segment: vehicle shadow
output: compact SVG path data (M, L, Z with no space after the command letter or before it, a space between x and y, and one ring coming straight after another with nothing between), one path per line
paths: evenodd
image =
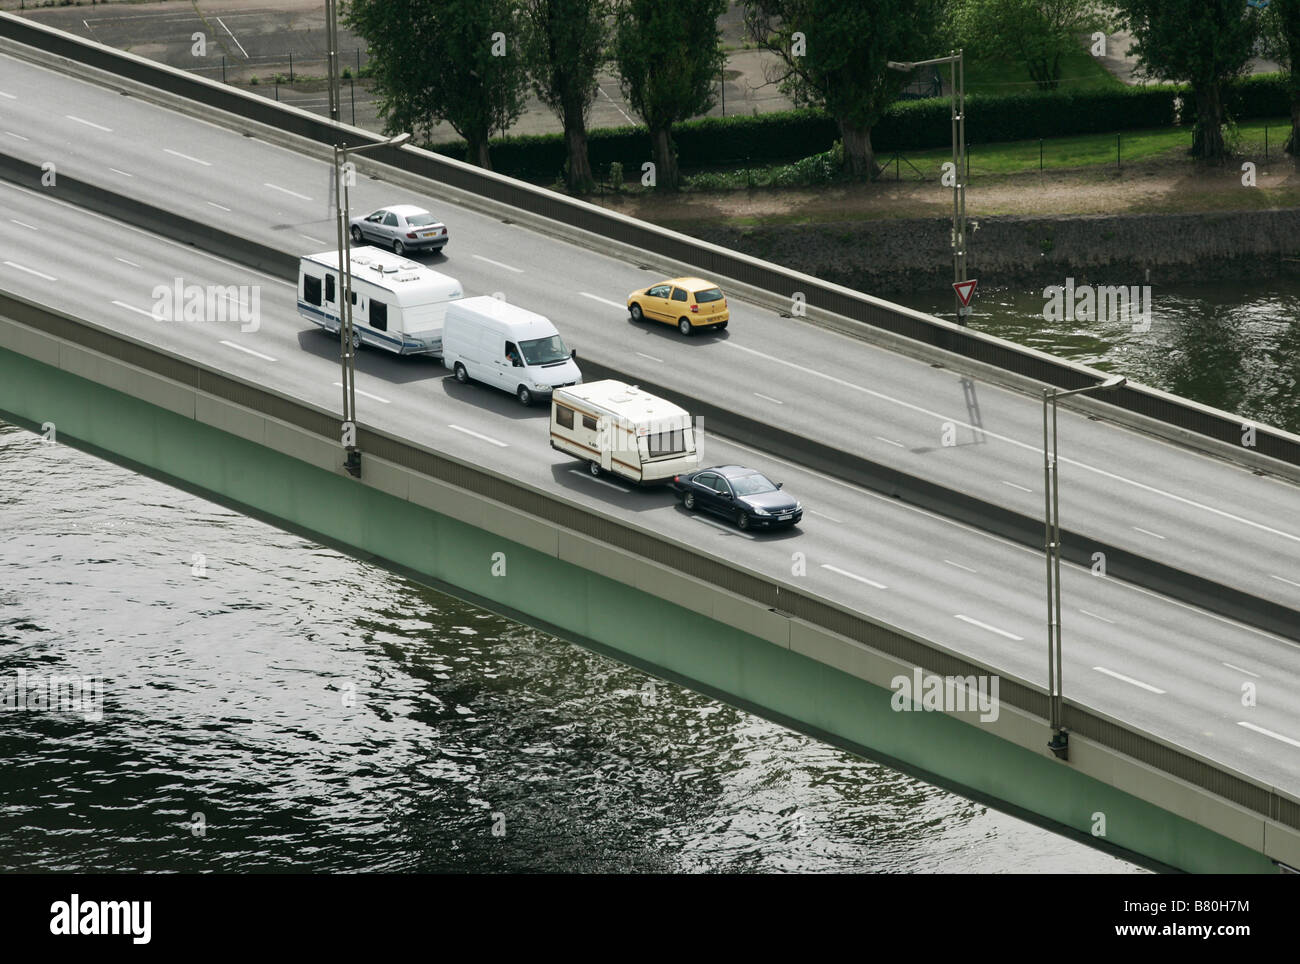
M440 386L443 392L454 401L490 411L499 416L516 420L536 419L545 423L550 417L549 401L536 401L533 405L525 407L511 394L483 383L472 381L463 385L457 381L450 371L444 370Z
M639 485L605 472L598 476L591 475L586 463L574 459L553 464L552 475L557 485L568 491L581 494L584 500L622 511L643 512L667 507L675 498L674 492L665 485Z
M693 511L688 510L679 502L674 509L682 516L695 519L720 534L741 537L748 536L765 541L781 541L798 537L804 523L794 526L788 526L777 529L768 529L754 528L747 530L742 530L732 521L709 512L699 510Z
M634 321L629 316L624 320L631 331L640 332L648 337L659 338L686 345L706 345L716 340L721 341L731 337L728 330L713 329L693 332L692 336L683 336L676 327L667 323L652 320Z
M357 372L395 384L405 384L433 379L441 379L450 374L441 364L440 360L427 355L400 356L365 345L355 355L355 368ZM301 349L320 358L339 362L339 339L320 328L314 327L298 332L298 341Z

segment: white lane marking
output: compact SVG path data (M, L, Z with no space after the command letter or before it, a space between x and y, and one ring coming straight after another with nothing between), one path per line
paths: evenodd
M482 434L454 424L449 424L448 427L463 433L495 445L499 447L508 447L508 443L503 442Z
M165 147L164 152L183 159L205 166L212 166L210 162L173 150Z
M999 628L964 615L955 613L954 617L975 626L1011 639L1017 641L1023 641L1024 637L1009 632Z
M0 97L4 97L10 99L17 99L17 96L13 94L4 91L0 91Z
M1221 664L1230 669L1256 678L1260 678L1260 674L1255 673L1245 669L1223 661Z
M985 435L1040 455L1042 450L1036 446L988 430L969 423L878 392L814 369L737 344L733 339L722 344L833 382L842 386L943 421L951 421L957 425L981 432ZM1219 516L1300 543L1300 535L1280 530L1197 501L1165 491L1138 481L1121 476L1076 460L1060 457L1059 462L1076 466L1102 476Z
M300 199L310 201L312 198L297 192L279 186L268 182L263 182L263 186L273 189Z
M501 262L490 259L474 253L474 258L493 265L497 267L517 273L524 273L523 269L508 265Z
M267 361L274 362L277 360L269 355L261 353L227 340L222 340L220 344L246 353Z
M1300 748L1300 741L1283 735L1248 722L1239 721L1238 725L1256 732Z
M881 590L887 589L886 585L880 583L829 564L822 564L821 568L826 569L837 574L866 584Z
M248 59L248 55L246 51L230 29L222 20L219 16L216 20L226 31L239 48L240 52Z
M1079 612L1082 614L1109 624L1114 625L1115 621L1091 612L1089 611L1080 609Z
M1032 493L1033 490L1024 486L1011 482L1005 480L1001 480L1001 484L1029 493Z
M12 218L9 220L13 223L25 228L32 230L40 230L35 226Z
M25 272L39 277L48 281L55 281L59 280L55 277L10 261L3 261L5 265L17 270Z
M842 524L841 520L815 510L805 509L807 513L821 517L837 524Z
M623 109L602 87L598 85L599 92L607 98L611 103L628 122L630 124L635 126L638 122L630 116Z
M900 448L905 448L904 444L893 440L879 436L874 436L875 439Z
M944 559L944 563L971 573L977 573L977 570L967 566L954 562L950 560Z
M160 320L155 318L152 312L137 307L118 300L115 300L110 303L117 306L146 316L154 320Z
M636 354L640 356L659 363L663 363L663 360L654 356L649 355L638 351Z
M300 237L302 237L316 244L326 244L327 242L300 233Z
M90 127L106 132L112 132L111 128L69 114L65 114L66 118Z
M207 204L225 212L231 212L232 209L216 203L215 202L207 201Z
M755 396L774 403L780 405L784 404L781 400L756 392L752 392Z
M1298 583L1293 581L1276 575L1270 574L1271 577L1277 580L1297 588L1300 588L1300 583Z
M738 536L752 540L756 538L754 535L740 530L734 526L729 526L717 521L697 515L690 517L696 522L710 526L730 535Z
M123 258L119 257L115 257L115 260L137 268L141 267L141 265Z
M1166 537L1154 532L1135 526L1132 527L1136 531L1153 537L1158 539L1165 540Z
M389 400L383 398L354 387L355 393L366 397L384 404L392 404ZM334 382L335 387L343 388L342 383Z
M4 133L9 136L25 141L29 141L31 139L29 138L11 131L5 130Z
M577 469L570 469L569 471L588 480L614 489L623 493L623 488L613 482L593 476L589 471L584 471Z
M620 303L586 292L579 292L580 295L587 298L618 309L627 310L627 305Z
M120 175L130 178L134 177L134 175L128 172L123 171L119 169L110 167L111 171Z
M1100 666L1093 666L1094 670L1104 674L1154 693L1158 695L1164 695L1166 691L1128 676L1116 672Z

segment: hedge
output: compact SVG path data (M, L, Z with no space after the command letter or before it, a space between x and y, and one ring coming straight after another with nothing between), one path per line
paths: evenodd
M1175 122L1175 99L1183 93L1181 122L1194 122L1194 103L1182 85L1161 85L1101 90L1030 92L1001 95L968 95L966 135L973 144L1060 137L1167 126ZM680 167L689 170L784 163L828 150L840 135L833 119L819 111L806 109L749 116L695 119L673 126ZM944 147L951 144L950 100L946 97L895 102L871 132L877 154ZM494 170L517 177L546 180L562 176L566 156L562 134L504 137L490 142ZM648 130L641 125L588 131L588 150L594 173L603 178L612 162L620 162L630 177L638 177L643 163L652 157ZM1234 120L1290 115L1284 75L1272 74L1249 77L1231 85L1224 100ZM464 160L464 142L432 146L434 150Z

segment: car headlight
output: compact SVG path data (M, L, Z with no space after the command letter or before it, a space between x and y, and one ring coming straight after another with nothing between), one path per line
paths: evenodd
M804 509L800 502L797 501L793 511L800 512Z
M761 507L753 507L753 512L757 515L764 516L768 516L772 513Z

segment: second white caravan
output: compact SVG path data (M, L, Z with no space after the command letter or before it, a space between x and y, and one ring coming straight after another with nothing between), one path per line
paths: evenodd
M586 462L593 476L606 472L637 482L661 482L698 469L700 460L690 414L681 407L617 380L601 380L570 388L559 389L553 393L550 426L550 446Z
M351 274L353 334L353 348L368 344L400 354L422 354L441 355L443 318L447 305L464 296L459 281L418 263L374 247L362 246L351 249ZM338 251L328 251L301 257L298 286L298 312L333 335L341 329L340 310L341 298Z
M577 355L567 348L553 324L543 316L490 296L479 296L456 301L447 307L442 338L443 364L452 369L458 382L479 381L514 394L523 405L531 405L536 398L547 399L555 389L581 383L581 373L573 358Z

